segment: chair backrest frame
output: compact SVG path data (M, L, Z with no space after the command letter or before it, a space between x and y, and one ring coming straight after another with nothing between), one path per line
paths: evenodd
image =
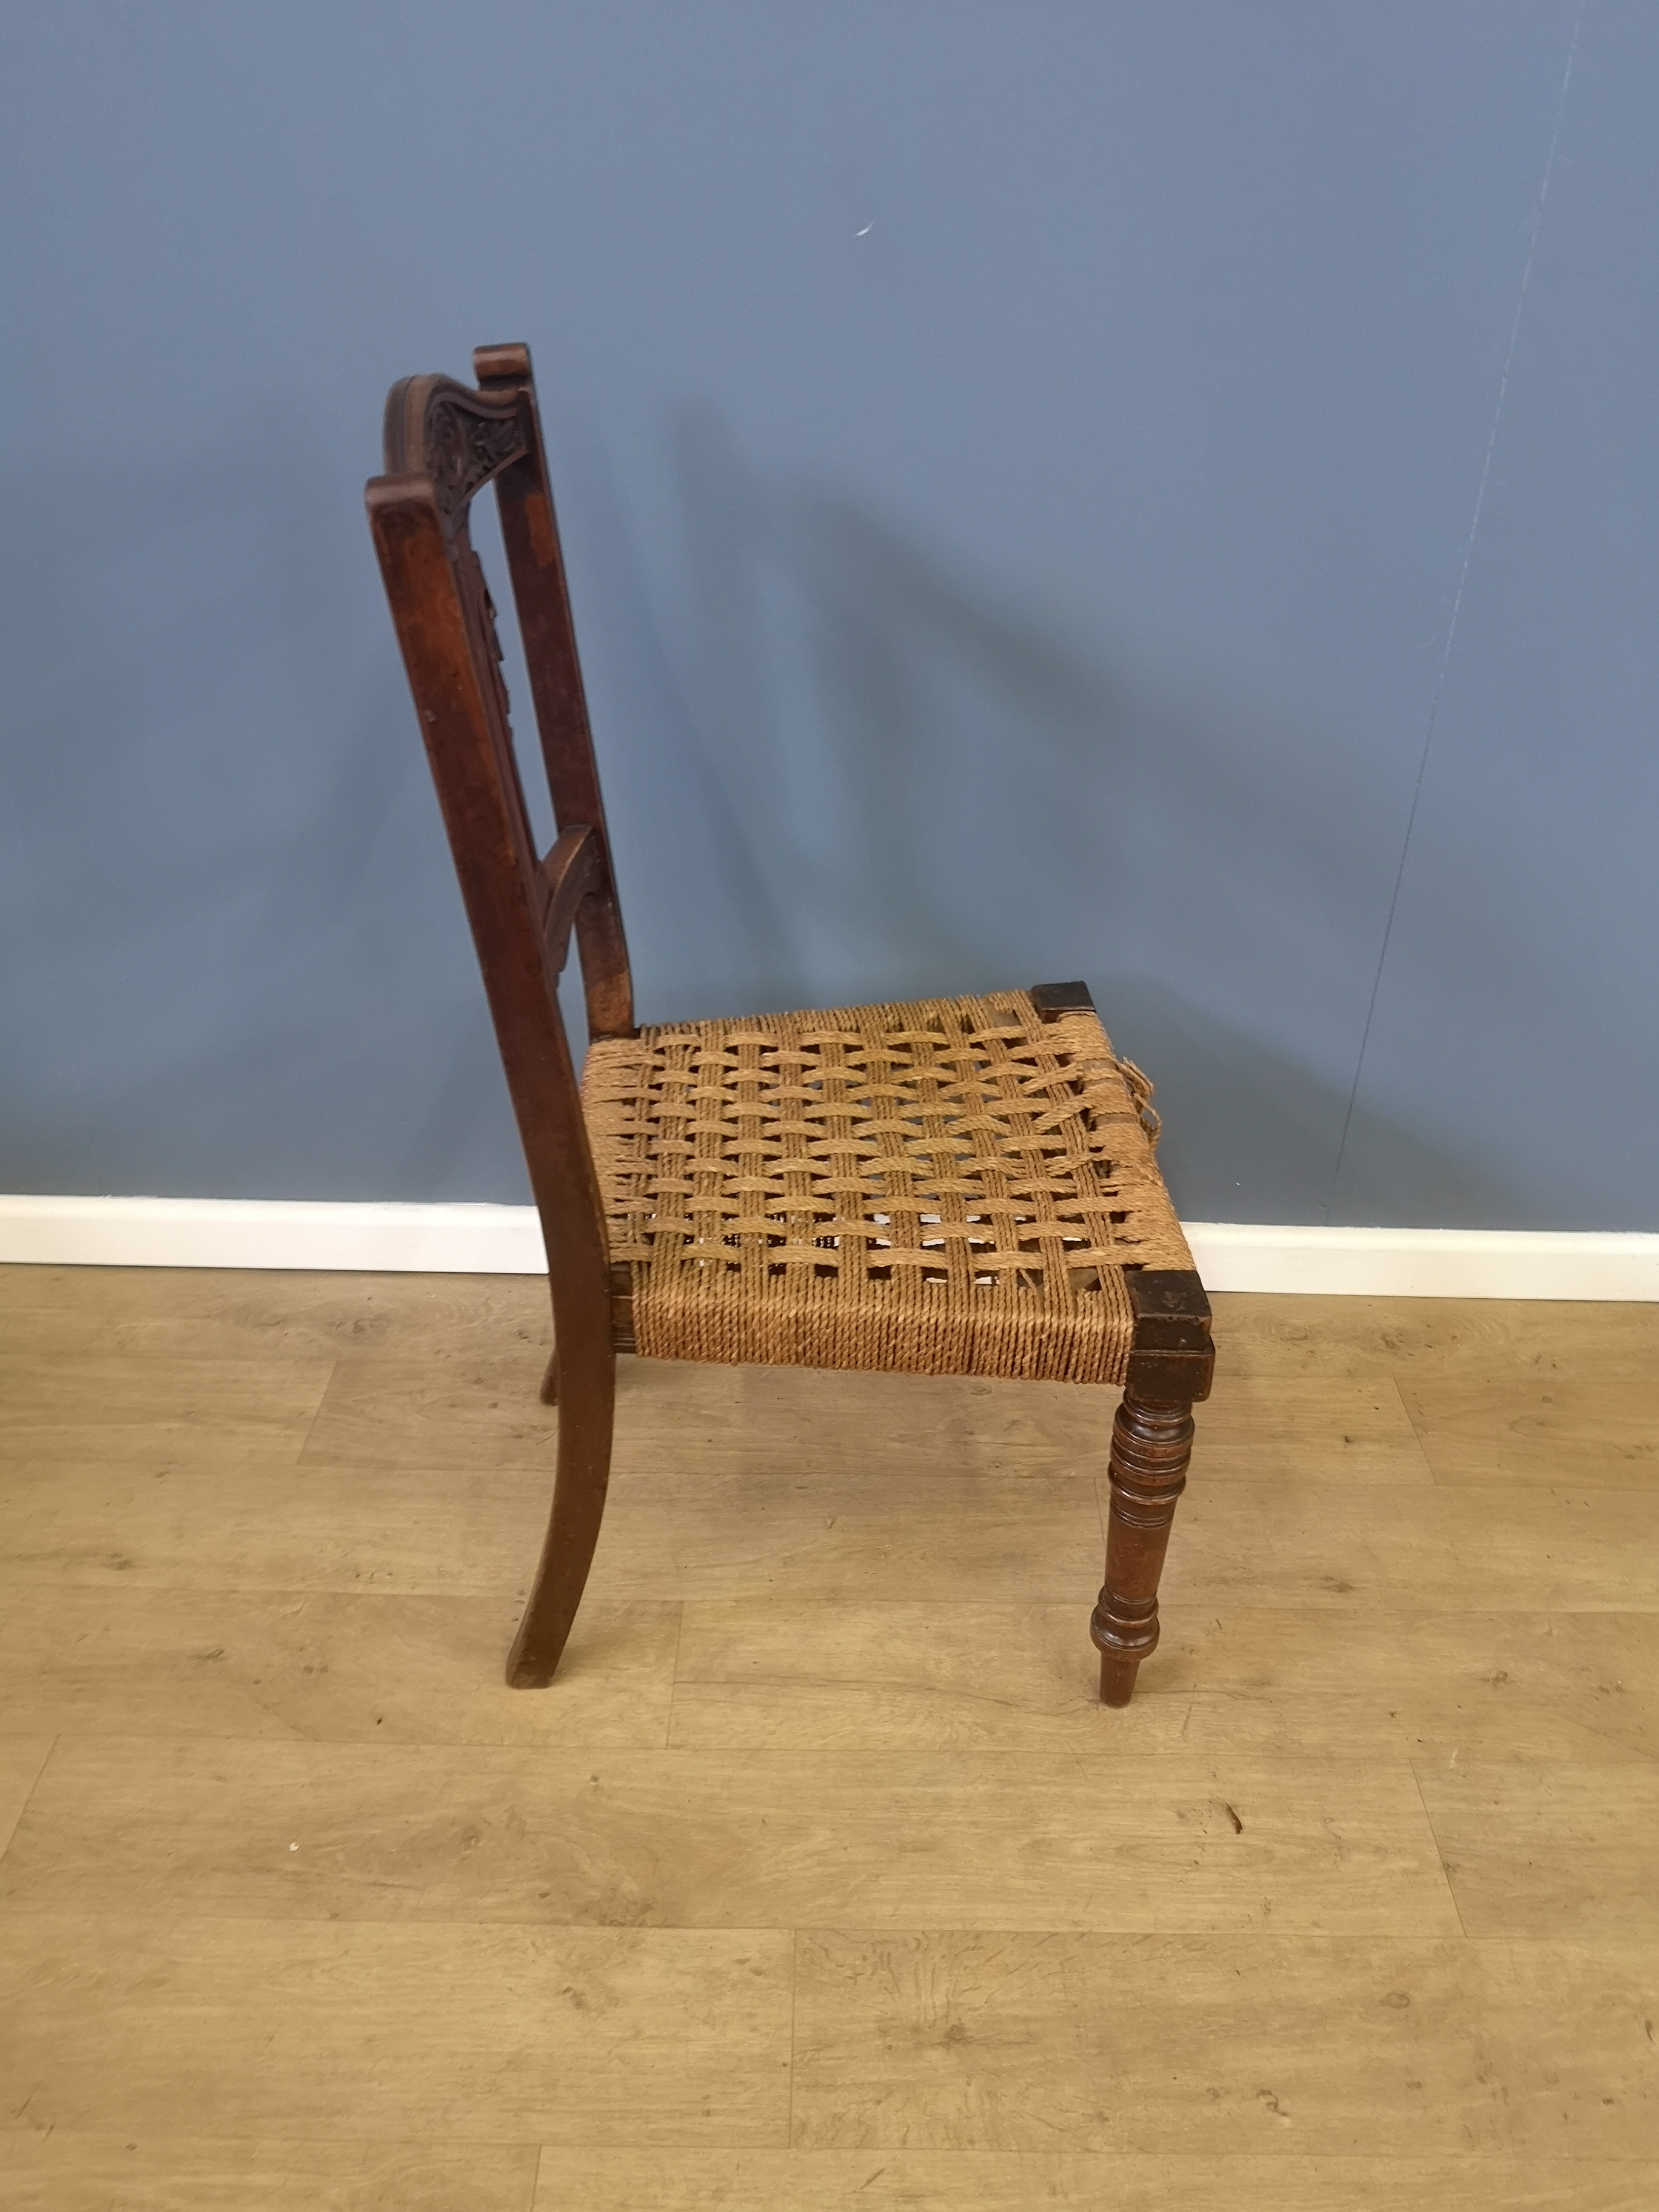
M633 1035L631 977L527 348L483 347L474 354L477 391L441 375L406 379L392 387L385 419L385 472L366 488L371 528L480 963L546 1244L557 1337L567 1355L610 1347L610 1268L602 1204L557 992L574 929L592 1036ZM547 854L538 856L515 757L494 610L467 526L472 498L494 483L557 836Z

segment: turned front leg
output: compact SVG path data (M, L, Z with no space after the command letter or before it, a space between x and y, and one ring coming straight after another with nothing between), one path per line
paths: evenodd
M1194 1431L1189 1401L1164 1402L1144 1400L1126 1393L1115 1417L1109 1460L1110 1499L1105 1579L1091 1621L1091 1639L1101 1652L1101 1700L1109 1706L1129 1704L1140 1662L1157 1646L1159 1632L1157 1592L1177 1499L1184 1486Z

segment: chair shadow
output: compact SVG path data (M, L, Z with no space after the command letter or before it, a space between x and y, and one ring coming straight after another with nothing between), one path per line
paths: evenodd
M1346 1126L1354 1157L1389 1164L1386 1188L1345 1176L1345 1216L1374 1222L1524 1219L1522 1199L1480 1163L1348 1099L1394 861L1369 763L1353 732L1220 690L1120 641L1082 647L1060 619L1018 605L885 518L817 487L775 483L743 457L716 421L703 416L681 426L677 447L690 589L684 715L744 872L723 934L759 950L741 975L711 936L691 958L676 1014L952 993L1085 975L1118 1045L1157 1077L1169 1132L1164 1161L1178 1206L1191 1218L1322 1219Z
M580 443L561 461L573 579L644 1019L945 994L1085 976L1120 1046L1159 1079L1171 1188L1190 1218L1318 1220L1328 1197L1358 1039L1353 991L1378 942L1376 795L1355 732L1201 679L1141 641L1079 635L1077 621L1030 605L842 494L775 480L706 416L678 427L669 471L680 531L630 538L625 501ZM267 409L167 470L34 471L10 481L0 592L0 682L13 738L0 763L0 925L24 952L0 981L8 1052L0 1080L0 1179L15 1190L522 1200L528 1193L461 915L358 510L362 455L328 424ZM1388 1188L1344 1191L1349 1218L1524 1220L1523 1202L1480 1163L1361 1111L1364 1158L1388 1162Z

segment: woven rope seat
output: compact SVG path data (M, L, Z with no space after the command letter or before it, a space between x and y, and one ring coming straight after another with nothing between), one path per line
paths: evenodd
M637 1349L647 1357L1105 1382L1123 1381L1135 1323L1123 1279L1126 1268L1190 1269L1193 1261L1153 1158L1146 1081L1117 1057L1093 1012L1041 1012L1025 992L660 1026L592 1044L581 1086L614 1261L629 1267Z

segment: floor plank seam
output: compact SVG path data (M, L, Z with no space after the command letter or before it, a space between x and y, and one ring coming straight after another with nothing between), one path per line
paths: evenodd
M795 2148L794 2124L794 2100L797 2063L797 2017L800 1930L793 1928L791 1931L789 2053L787 2094L784 2148L793 2151Z
M678 1606L674 1651L670 1670L668 1706L665 1720L663 1749L674 1749L674 1724L680 1684L679 1678L680 1658L684 1640L686 1601L683 1600Z
M1413 1758L1409 1761L1414 1784L1433 1844L1437 1863L1464 1939L1470 1940L1468 1929L1464 1919L1455 1888L1446 1864L1444 1851L1428 1804L1419 1771L1419 1761Z

